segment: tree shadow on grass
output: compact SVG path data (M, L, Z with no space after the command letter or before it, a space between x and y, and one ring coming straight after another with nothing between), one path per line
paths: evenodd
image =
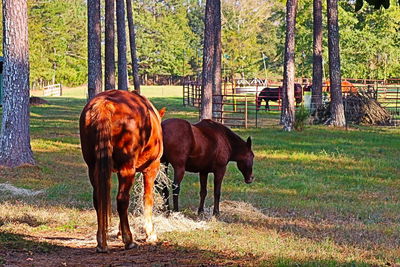
M255 256L251 253L245 256L238 256L226 251L214 251L201 249L194 247L173 245L166 242L154 245L140 244L137 248L130 250L124 250L122 243L117 245L109 243L110 253L104 254L97 254L94 247L74 245L67 246L34 240L34 238L29 236L0 232L0 264L7 266L111 266L117 267L134 266L247 266L251 265L276 266L362 266L367 264L355 262L342 262L331 259L327 260L317 260L311 259L299 260L295 258L283 258L279 256L272 256L266 260ZM53 242L70 240L70 237L59 237L57 238L47 239Z
M251 262L255 259L248 257L237 257L228 253L220 253L191 247L187 247L172 245L166 242L154 245L150 245L143 243L136 248L131 250L124 250L122 241L116 242L109 242L109 246L110 252L106 254L97 254L93 245L79 245L80 240L67 237L50 237L45 239L53 243L31 240L35 239L29 236L0 232L0 255L4 255L2 260L5 265L10 266L186 266L219 265L240 265ZM70 242L68 246L58 244L63 241L73 241L76 240L78 244Z

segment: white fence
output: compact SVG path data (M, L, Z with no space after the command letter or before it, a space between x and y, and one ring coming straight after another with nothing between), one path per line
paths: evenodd
M44 87L43 96L62 96L62 88L61 84L55 84L53 85L49 85Z

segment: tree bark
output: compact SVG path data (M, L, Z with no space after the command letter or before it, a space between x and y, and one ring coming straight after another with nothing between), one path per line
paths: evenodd
M212 119L212 101L214 68L215 39L214 30L214 20L216 4L214 0L206 0L205 19L204 41L203 56L203 60L202 83L202 93L201 110L200 119Z
M128 82L127 67L126 44L126 40L125 17L125 7L124 0L117 0L116 3L117 30L118 48L118 90L128 90Z
M136 39L135 28L133 18L132 4L131 0L126 0L127 10L127 15L129 31L130 48L131 52L132 68L133 78L134 88L136 92L141 93L140 90L140 84L139 67L137 58L136 43Z
M102 91L102 76L101 53L101 35L100 12L100 0L88 0L88 96L89 100Z
M28 32L27 0L3 0L3 51L4 55L3 84L3 89L4 93L3 104L2 125L0 135L0 165L10 167L14 167L26 164L35 164L30 144L29 111L29 55Z
M223 109L222 100L223 100L222 93L222 88L221 65L221 54L222 50L221 37L221 0L215 0L214 21L214 32L213 30L214 38L214 54L213 65L214 63L213 70L213 103L212 101L213 118L221 118L218 122L222 122L222 107Z
M339 44L339 36L338 13L338 0L327 0L328 16L328 40L329 62L330 83L331 103L331 113L332 115L330 125L337 126L341 127L345 126L345 119L343 101L341 85L341 78Z
M105 90L110 90L116 88L115 83L115 5L114 0L105 0Z
M322 0L313 0L313 67L312 88L311 109L314 110L322 105L322 78L323 80L322 51Z
M282 97L281 123L283 124L283 129L286 131L291 131L293 128L295 117L294 81L295 77L295 67L294 63L295 55L295 30L297 7L297 0L287 0L286 7L286 39L285 44L284 67Z

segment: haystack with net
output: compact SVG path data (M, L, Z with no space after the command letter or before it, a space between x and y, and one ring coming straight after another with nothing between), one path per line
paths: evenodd
M370 92L359 91L358 93L348 95L348 96L343 99L344 104L346 121L349 123L357 124L370 125L377 125L384 126L393 124L392 115L383 107L380 104L373 96ZM318 108L313 114L315 124L329 124L331 119L330 102Z

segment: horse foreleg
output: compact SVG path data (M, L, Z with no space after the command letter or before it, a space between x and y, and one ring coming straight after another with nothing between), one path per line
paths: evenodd
M269 104L269 100L265 100L266 104L265 106L265 110L268 111L270 110Z
M154 191L153 193L154 182L160 166L159 162L154 161L143 173L144 185L144 210L145 224L144 226L147 238L146 237L146 241L152 243L157 241L157 236L154 230L152 219L152 213L154 202Z
M200 173L200 204L198 209L198 213L199 215L204 212L204 204L207 193L207 183L208 173Z
M117 208L120 220L120 230L122 237L123 242L125 245L125 249L129 249L135 247L135 245L133 242L132 234L130 230L128 219L128 209L130 196L129 193L131 188L134 181L135 173L135 169L125 169L118 172L119 187L118 191L117 200Z
M180 188L180 184L183 178L185 171L184 167L178 166L179 167L174 167L174 173L173 192L173 201L174 211L178 212L179 210L179 198Z
M218 216L219 214L219 207L221 192L221 187L223 178L226 170L226 166L214 172L214 205L213 214L214 216Z

